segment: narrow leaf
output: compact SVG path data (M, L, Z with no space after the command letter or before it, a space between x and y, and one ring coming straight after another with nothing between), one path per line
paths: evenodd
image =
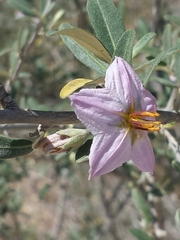
M139 240L154 240L147 235L147 234L140 230L135 228L133 228L129 230L131 234L137 238Z
M172 42L171 38L172 36L171 29L171 25L169 24L167 24L164 29L162 39L163 50L166 51L168 51L172 46Z
M82 157L77 159L76 162L77 163L81 163L89 160L88 156L85 155L83 156Z
M143 18L139 18L137 21L136 26L136 34L137 34L139 38L141 38L146 34L150 32L150 29L148 24Z
M175 159L174 159L171 164L174 169L178 172L180 172L180 162Z
M29 1L25 0L9 0L7 1L10 6L20 11L26 15L29 16L34 17L36 16L34 7Z
M63 99L67 97L79 88L83 87L86 84L93 81L93 80L82 78L79 78L75 79L71 81L64 86L60 92L60 97Z
M113 57L118 56L120 56L121 57L131 65L132 61L132 53L133 47L135 36L135 31L133 30L128 30L124 32L118 43L114 52Z
M179 66L180 60L180 52L177 52L175 55L174 70L175 75L178 82L180 82L180 64Z
M92 143L92 139L87 140L79 149L78 149L75 157L76 161L76 162L80 163L80 162L88 160L88 156L90 152L90 148Z
M15 41L12 46L12 49L9 55L10 68L11 72L13 72L17 65L19 60L18 49L18 43L19 42Z
M175 16L171 15L165 15L165 19L168 20L169 20L180 26L180 17Z
M71 81L64 86L60 92L60 97L63 99L67 97L75 91L80 88L86 85L91 84L99 84L104 82L104 78L99 78L95 80L93 80L82 78L77 78L79 79L75 79Z
M16 157L25 155L33 151L32 146L32 141L25 139L7 138L3 136L0 136L0 159L7 159Z
M47 37L55 35L57 32L58 34L58 30L48 30L50 31L46 32L46 36L49 36Z
M158 48L153 46L146 46L143 48L143 52L147 53L149 56L147 57L151 58L154 58L162 51Z
M55 5L55 2L51 2L50 0L40 0L40 4L39 8L42 15L42 16L46 16L52 9Z
M76 41L79 44L87 49L91 52L98 58L103 61L109 63L111 62L111 57L107 51L98 39L94 36L82 29L78 28L70 28L72 29L67 29L59 31L60 35L65 35L70 37Z
M54 25L55 24L56 24L58 20L62 17L65 11L61 9L60 10L56 12L52 19L48 24L48 27L49 29L53 27Z
M171 25L169 24L167 24L164 29L162 39L162 46L164 51L168 51L172 46L172 38ZM168 59L166 61L168 66L170 63L170 58L166 58Z
M89 17L91 23L95 31L96 35L96 36L105 47L107 49L111 56L112 56L115 50L120 38L125 30L124 24L122 19L118 11L111 0L88 0L87 5L87 10Z
M168 50L165 57L168 57L172 55L178 51L180 50L180 41L178 41L176 45L174 45L170 50L169 48L169 52Z
M180 208L176 211L175 218L176 227L180 230Z
M165 58L166 54L166 52L162 52L156 56L157 57L153 59L150 66L148 71L143 82L144 82L144 86L146 86L153 72L155 67Z
M43 13L44 9L45 9L47 4L48 4L49 0L39 0L38 3L38 8L41 13Z
M0 57L7 53L11 50L10 48L7 48L0 50Z
M29 31L26 27L24 30L23 28L20 32L18 40L18 50L20 51L24 46L27 40L28 35L29 33Z
M139 191L138 189L134 188L133 187L131 194L132 192L132 198L133 202L137 209L141 211L143 214L143 215L147 221L148 222L150 222L152 219L151 210L150 212L150 207L142 195Z
M155 67L163 60L166 58L171 56L179 50L180 50L180 42L177 43L177 44L167 51L162 52L157 55L154 59L148 62L148 64L150 64L149 70L148 71L145 77L144 81L144 85L146 86L153 72Z
M161 84L162 85L174 88L175 87L177 87L177 85L173 82L169 80L155 76L151 76L150 81L156 82Z
M104 76L109 65L98 58L91 52L86 48L81 45L71 38L67 36L61 36L61 37L63 41L69 49L70 49L77 59L87 66L96 71L100 74ZM66 23L61 24L61 25L59 30L72 28L72 26Z
M151 32L146 34L135 44L135 46L133 48L132 58L133 58L137 55L138 55L139 52L147 45L149 41L153 39L156 35L156 33Z

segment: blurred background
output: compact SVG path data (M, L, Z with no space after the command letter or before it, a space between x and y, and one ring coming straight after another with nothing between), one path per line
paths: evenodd
M175 223L175 214L180 205L180 192L179 187L180 177L179 172L173 169L171 165L174 155L168 147L166 138L159 133L150 135L156 156L156 168L153 176L141 173L130 164L126 164L121 168L101 177L88 181L88 162L76 164L74 160L74 152L67 156L62 155L54 156L43 156L36 150L26 156L5 160L0 160L0 240L126 240L144 239L180 240L180 232ZM59 91L70 80L79 77L94 79L97 75L77 60L70 51L63 43L58 34L47 38L46 32L57 29L62 22L68 22L74 26L83 28L93 33L86 11L86 0L54 0L51 11L42 13L35 17L26 10L20 11L23 0L19 1L20 8L12 7L12 0L6 1L0 0L0 80L21 108L28 108L36 110L50 110L63 111L72 110L69 99L63 100L59 98ZM179 15L180 5L177 0L137 0L113 0L124 20L127 29L132 28L136 30L136 40L140 39L144 34L150 31L156 32L157 36L153 44L160 49L162 35L167 22L164 18L165 14ZM36 127L29 125L14 126L10 125L0 125L0 133L7 136L29 138L29 133L35 131ZM171 92L171 88L162 88L159 84L148 86L157 98L159 106L165 107ZM135 65L144 60L148 55L148 49L132 63ZM40 9L41 1L30 0L28 1L36 10ZM139 228L139 238L132 232ZM179 37L179 28L175 35ZM152 238L147 238L142 234L146 234Z

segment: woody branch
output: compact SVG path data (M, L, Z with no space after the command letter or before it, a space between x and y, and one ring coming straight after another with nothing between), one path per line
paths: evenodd
M75 113L72 111L40 111L36 110L24 109L19 108L19 107L15 101L6 91L3 85L0 82L0 100L2 107L5 110L0 110L0 124L24 123L33 124L53 125L57 125L61 124L63 125L80 123L80 122L77 118ZM174 112L166 111L158 111L161 115L156 119L164 124L172 122L180 122L180 114Z

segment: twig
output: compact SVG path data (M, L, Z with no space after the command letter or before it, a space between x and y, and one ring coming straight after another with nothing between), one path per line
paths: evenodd
M58 124L64 125L69 124L80 123L80 122L77 118L75 113L71 111L64 112L46 111L26 110L21 109L15 110L10 109L6 109L4 110L0 110L0 124L19 123L39 124L46 125L60 125Z
M22 109L18 107L18 106L12 97L7 93L2 84L0 84L0 100L1 104L4 109L5 110L0 110L0 124L17 123L26 123L35 124L50 125L69 124L80 123L80 122L77 118L74 112L68 111L70 112L65 112L45 111L40 111L27 109L27 110Z
M38 124L30 124L24 123L26 124L4 124L0 125L0 130L19 130L17 131L24 129L28 130L31 129L31 130L37 128L38 126Z
M173 123L171 122L180 123L180 114L178 113L173 112L169 111L167 111L157 110L157 111L160 115L160 116L156 118L156 119L162 123L162 124Z
M29 42L24 51L20 56L18 63L15 70L14 71L11 77L7 80L5 85L8 92L12 91L11 90L11 86L14 81L16 78L23 64L23 63L27 56L37 37L39 32L39 30L41 26L41 22L40 21L37 25L35 33L33 34Z
M19 123L24 123L39 124L48 125L71 124L80 123L80 122L77 118L74 112L68 111L61 112L49 111L42 111L26 109L26 110L19 108L19 107L15 101L6 91L3 85L0 82L0 100L1 104L4 109L5 110L0 110L0 124ZM174 112L162 111L158 111L160 114L160 116L156 118L164 124L174 122L178 123L179 121L180 123L180 114Z

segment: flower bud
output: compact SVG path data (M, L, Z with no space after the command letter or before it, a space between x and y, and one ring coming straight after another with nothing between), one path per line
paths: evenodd
M51 135L49 135L46 137L41 137L33 144L33 148L36 149L37 149L43 154L49 155L53 155L61 153L67 153L74 150L78 148L86 142L92 135L87 130L81 129L64 129L66 130L61 130Z

